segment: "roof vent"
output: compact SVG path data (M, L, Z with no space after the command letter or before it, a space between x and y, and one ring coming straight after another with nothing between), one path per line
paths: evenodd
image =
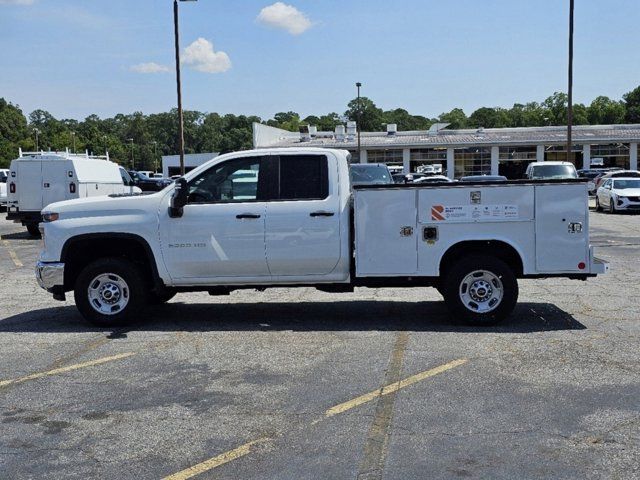
M357 131L357 123L354 121L348 121L347 123L346 132L347 136L347 140L351 141L355 138Z
M345 126L343 125L337 125L335 128L335 136L336 140L341 141L345 140Z
M309 134L311 138L313 138L317 136L317 126L313 125L309 125Z
M395 135L397 132L397 124L393 123L391 124L387 124L386 131L387 129L387 135Z
M484 133L484 127L480 126L477 130L477 133Z
M309 125L300 125L299 127L300 137L300 141L303 142L307 142L311 140L310 130Z

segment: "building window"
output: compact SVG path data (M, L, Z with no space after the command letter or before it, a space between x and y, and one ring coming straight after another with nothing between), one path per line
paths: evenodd
M491 175L491 157L490 148L482 147L471 148L461 149L455 149L454 155L455 165L455 176L456 178L473 175Z
M545 149L545 161L568 161L574 164L578 169L582 168L583 150L583 146L575 143L572 147L571 155L567 156L566 144L558 145L547 146Z
M499 169L498 173L510 179L519 179L524 178L527 166L531 163L536 161L536 152L537 148L534 144L529 146L507 147L499 147Z
M385 163L389 165L403 165L403 149L395 149L393 150L367 150L367 163Z
M591 162L595 166L602 166L606 168L613 167L619 167L625 169L630 169L630 150L628 144L607 144L605 145L591 145L590 154ZM597 160L594 162L595 159L602 159L602 164Z
M427 165L439 166L437 172L440 173L446 172L446 168L447 152L446 148L424 148L422 149L411 149L410 154L410 172L419 172Z

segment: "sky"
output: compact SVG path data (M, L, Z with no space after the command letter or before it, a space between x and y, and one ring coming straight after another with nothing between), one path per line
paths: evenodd
M356 96L355 81L363 82L361 93L385 110L400 107L414 114L433 117L460 106L468 115L480 106L511 107L515 102L541 101L556 91L567 91L568 0L287 0L283 2L246 0L200 0L180 3L183 108L208 112L254 114L266 119L281 111L295 110L303 116L333 112L343 113L349 100ZM176 103L172 0L0 0L0 97L19 105L26 114L37 108L48 110L56 117L82 119L93 113L105 118L120 113L169 111ZM576 0L574 101L588 103L599 94L617 99L640 84L640 52L637 35L640 22L638 0Z

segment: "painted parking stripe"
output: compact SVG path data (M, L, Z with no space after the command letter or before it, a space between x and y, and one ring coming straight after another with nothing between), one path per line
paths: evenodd
M351 400L337 405L327 410L323 418L311 422L311 426L317 424L322 420L342 413L382 396L395 392L401 389L459 366L467 362L467 359L458 359L431 369L406 378L388 385L378 390L362 395ZM185 480L201 474L251 453L251 449L255 444L272 440L270 437L264 437L247 443L211 458L193 466L171 475L163 478L162 480Z
M16 267L23 267L23 263L21 262L13 248L11 246L9 242L5 239L2 240L2 241L4 245L7 249L10 257Z
M266 437L246 443L232 450L230 450L193 466L171 475L163 478L163 480L184 480L188 479L246 455L250 453L252 447L258 443L264 442L271 439Z
M84 368L98 365L117 360L126 358L136 354L136 352L127 352L124 353L76 364L66 366L43 372L39 372L18 378L0 381L0 387L25 382L31 380L42 378L48 376L55 375Z
M459 359L422 372L385 386L380 389L370 392L330 408L325 413L325 417L330 417L347 411L382 396L392 393L421 381L457 367L467 362L467 359Z

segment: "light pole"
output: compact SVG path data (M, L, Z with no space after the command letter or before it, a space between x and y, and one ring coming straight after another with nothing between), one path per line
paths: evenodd
M71 133L73 141L73 152L75 155L76 151L76 141L75 143L76 136L75 131L71 131Z
M132 170L135 170L134 157L134 139L132 138L130 138L127 140L131 142L131 166Z
M184 159L184 140L183 117L181 90L180 60L179 51L179 33L178 10L178 0L174 1L173 5L174 21L174 32L175 48L176 70L177 96L178 109L179 137L180 172L181 176L185 174ZM179 0L180 1L197 1L195 0Z
M40 132L38 128L35 128L34 130L35 134L35 138L36 152L39 151L39 134Z
M358 154L358 163L361 163L361 141L360 137L361 125L361 116L360 93L360 87L362 86L361 82L356 82L357 92L357 106L358 110L357 119L357 132Z
M153 140L152 143L154 147L154 173L157 173L157 141Z
M572 151L572 133L573 111L572 101L573 79L573 47L574 25L574 0L570 0L569 25L569 30L568 75L568 98L567 121L567 161L569 161L569 157Z

